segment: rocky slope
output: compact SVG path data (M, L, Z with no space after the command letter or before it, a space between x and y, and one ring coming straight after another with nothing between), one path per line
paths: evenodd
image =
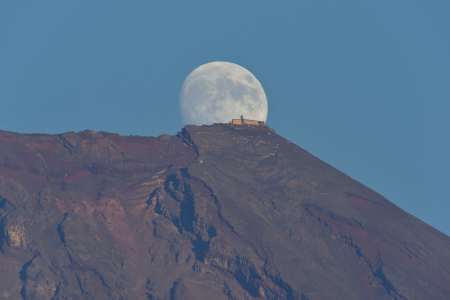
M365 187L264 127L233 127L228 125L188 126L178 136L128 137L89 131L56 135L28 135L0 132L0 299L312 299L450 299L450 239L397 207L376 193Z

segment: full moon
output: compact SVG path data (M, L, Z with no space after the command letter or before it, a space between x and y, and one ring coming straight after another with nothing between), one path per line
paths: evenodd
M258 80L251 72L239 65L228 62L217 61L201 65L190 73L183 83L180 95L180 99L181 113L185 124L193 124L197 125L219 123L227 123L242 116L247 119L262 121L266 122L268 113L268 104L266 95L262 86Z

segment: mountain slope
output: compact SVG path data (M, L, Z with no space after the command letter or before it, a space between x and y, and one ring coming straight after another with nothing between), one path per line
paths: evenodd
M207 126L187 126L176 136L162 136L158 138L128 137L89 131L59 135L22 135L0 131L0 299L321 299L447 299L450 294L450 239L365 187L264 127Z

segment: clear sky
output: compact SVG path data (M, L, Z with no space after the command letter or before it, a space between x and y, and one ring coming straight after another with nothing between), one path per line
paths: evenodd
M404 209L450 235L450 141L449 136L450 120L450 2L446 0L421 1L413 0L374 0L216 1L127 1L99 0L47 1L0 1L0 129L13 131L57 133L87 129L103 130L125 134L158 135L162 133L176 133L182 126L178 101L181 84L186 75L198 65L214 60L232 61L249 69L263 82L269 101L269 125L284 136L379 192Z

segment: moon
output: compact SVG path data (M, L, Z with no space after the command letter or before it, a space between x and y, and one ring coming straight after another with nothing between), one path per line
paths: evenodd
M266 95L262 86L258 79L249 71L243 67L234 63L221 61L216 61L201 65L192 71L184 81L182 87L180 95L180 104L182 117L185 124L192 124L197 125L219 123L228 123L234 118L238 118L242 115L244 118L266 122L268 113L268 103Z

